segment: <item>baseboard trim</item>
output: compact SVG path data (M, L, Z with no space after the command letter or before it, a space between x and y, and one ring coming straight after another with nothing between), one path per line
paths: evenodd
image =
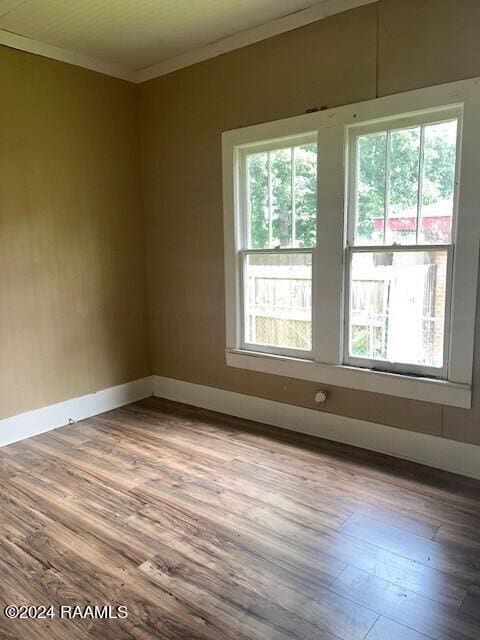
M159 397L283 428L374 451L480 480L480 446L450 440L443 438L305 408L220 389L154 375L153 380L153 395Z
M0 447L64 426L71 420L78 421L119 407L134 402L152 395L152 376L143 378L108 388L83 396L74 398L0 420Z

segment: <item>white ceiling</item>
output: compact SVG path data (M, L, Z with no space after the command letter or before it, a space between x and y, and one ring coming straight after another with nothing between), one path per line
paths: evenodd
M135 72L179 57L223 39L293 14L311 7L334 13L354 5L364 4L373 0L0 0L0 28L10 36L14 34L116 67L127 72Z

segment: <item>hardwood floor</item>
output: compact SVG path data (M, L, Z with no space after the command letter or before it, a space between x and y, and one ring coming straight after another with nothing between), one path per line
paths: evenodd
M480 483L364 451L152 398L0 450L0 638L7 640L127 639L210 640L480 640ZM60 604L127 605L128 618L106 620L76 619L8 620L2 612L7 604L55 605L56 615Z

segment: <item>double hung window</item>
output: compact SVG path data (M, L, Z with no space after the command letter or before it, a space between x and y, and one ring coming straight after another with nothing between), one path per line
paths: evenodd
M459 118L457 111L423 114L403 122L389 122L351 129L349 133L349 154L347 229L345 260L346 278L345 361L352 365L383 368L444 378L448 373L449 326L452 280L452 264L457 203Z
M470 407L480 226L480 181L477 176L480 141L480 88L474 80L455 83L223 133L223 152L227 357L228 364L270 373L464 407Z
M241 253L243 281L242 293L243 327L242 341L244 348L273 353L298 354L307 357L312 354L312 252L316 242L317 208L317 151L316 136L308 136L301 139L250 149L242 154L243 222L243 249Z

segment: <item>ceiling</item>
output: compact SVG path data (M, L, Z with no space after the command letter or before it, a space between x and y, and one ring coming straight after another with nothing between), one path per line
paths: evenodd
M284 21L288 28L295 28L296 18L310 8L313 19L343 10L373 0L4 0L0 0L0 28L10 37L14 34L40 43L99 61L112 67L135 73L165 62L225 39L289 15L293 20Z

